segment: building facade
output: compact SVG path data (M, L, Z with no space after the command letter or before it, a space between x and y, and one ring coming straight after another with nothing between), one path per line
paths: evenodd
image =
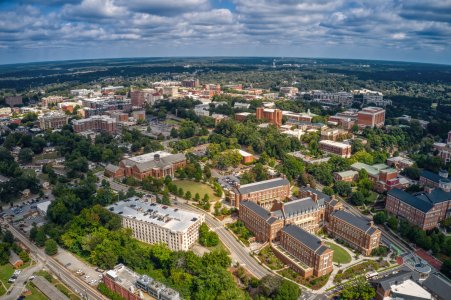
M337 210L331 214L329 222L327 226L327 231L336 238L343 240L362 253L367 256L371 255L372 250L379 247L381 236L381 232L372 222L368 222L349 213L342 210Z
M358 123L359 128L370 127L375 127L379 128L384 126L385 120L385 111L383 108L377 107L367 107L362 109L362 110L358 112L358 120L357 125Z
M55 112L51 112L39 117L38 119L39 123L39 127L43 130L50 129L58 129L68 124L68 117L65 113Z
M76 120L72 121L74 133L78 133L88 131L103 132L111 134L115 133L117 130L117 123L116 119L105 115L101 115L97 116L93 116L85 119Z
M258 107L256 110L256 116L257 120L265 120L273 124L279 128L282 124L282 111L278 109L271 109L262 107Z
M317 277L326 275L332 272L333 266L332 267L333 251L327 246L317 237L311 234L299 227L294 225L286 225L281 231L279 243L273 245L273 251L283 262L287 264L297 272L301 274L305 278L313 276Z
M121 217L123 228L132 228L133 236L137 239L148 244L165 243L172 251L187 251L197 240L199 236L199 227L205 220L204 214L199 214L155 203L151 203L138 198L139 197L133 197L126 200L118 202L107 207L111 212L116 214Z
M273 179L252 183L237 187L229 191L229 196L232 206L239 208L241 201L252 201L265 208L270 209L275 203L282 202L290 195L290 184L288 180L284 178L277 178Z
M22 96L6 96L5 99L5 103L11 107L13 107L17 105L22 105L23 103L23 101Z
M352 153L351 152L351 145L339 142L337 142L329 140L323 140L319 142L319 147L321 151L332 154L340 156L344 158L350 158Z

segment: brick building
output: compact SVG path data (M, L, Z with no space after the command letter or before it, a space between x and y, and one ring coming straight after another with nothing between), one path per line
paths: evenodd
M6 96L5 99L5 103L11 107L13 107L17 105L22 105L23 103L23 101L22 96Z
M358 114L357 125L358 123L359 128L370 127L379 127L377 128L384 126L385 120L385 111L383 108L377 107L367 107L359 111Z
M332 267L333 252L321 239L311 234L299 227L294 225L287 225L281 230L280 241L272 245L275 255L294 270L299 273L305 278L313 276L317 277L326 275L332 272L333 266Z
M446 170L442 170L437 174L431 172L426 170L423 170L420 174L419 184L422 186L432 188L440 188L446 191L450 191L451 189L451 181L448 177L448 173Z
M128 176L132 176L141 181L145 177L150 176L158 178L163 178L167 176L174 177L175 171L179 168L186 166L186 156L182 153L172 154L162 151L156 151L158 152L149 153L134 157L123 159L119 164L119 166L112 165L108 165L105 170L105 175L110 177L117 178Z
M142 90L130 91L131 103L132 107L143 107L145 103L149 102L150 104L150 97L155 93L155 89L146 89Z
M349 171L335 172L334 175L334 179L335 181L352 182L356 181L358 178L358 172L353 170L347 170Z
M38 118L39 123L39 127L43 130L50 129L58 129L68 124L68 117L65 113L57 112L50 112Z
M172 289L167 287L163 284L146 275L140 275L136 273L122 264L119 264L112 269L103 273L102 280L108 289L120 295L123 299L128 300L156 299L159 300L180 300L181 298L178 292ZM150 296L143 296L142 291L146 292Z
M339 142L332 141L328 140L323 140L319 142L319 146L320 150L327 153L334 154L340 156L344 158L350 158L351 156L351 145Z
M231 205L237 208L240 206L240 202L249 200L254 202L263 207L267 209L271 209L274 204L283 201L290 196L290 184L288 180L284 178L277 178L259 182L257 182L248 184L234 188L229 191L229 195L231 203Z
M256 116L257 120L265 120L279 127L282 125L282 111L278 109L271 109L262 107L258 107L256 110Z
M371 222L362 219L342 210L337 210L332 213L327 227L327 231L336 238L341 239L368 257L373 250L379 247L381 236L381 231Z
M97 115L99 116L94 116L84 119L76 120L72 121L74 133L78 133L86 131L105 132L111 134L117 132L117 122L115 118L112 118L105 115Z
M320 139L323 140L332 140L330 141L344 140L348 135L349 134L347 130L339 129L328 128L328 129L321 131L321 134Z
M412 195L404 191L397 189L390 190L387 194L386 203L386 211L398 217L406 220L410 223L416 225L424 230L428 230L433 229L438 226L439 222L451 216L451 192L437 188L429 192L425 192L414 195Z
M242 157L242 163L245 164L252 163L254 160L254 156L252 154L242 150L239 150L239 153Z

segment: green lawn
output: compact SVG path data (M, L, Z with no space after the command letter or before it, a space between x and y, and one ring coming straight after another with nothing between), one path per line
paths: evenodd
M216 196L212 188L206 184L199 182L192 181L188 180L175 180L174 183L178 188L182 188L184 192L190 191L192 195L192 199L194 199L195 194L198 192L202 200L205 194L208 194L209 196L210 201L216 201L220 199L220 197Z
M13 266L9 264L5 264L0 266L0 280L3 284L0 283L0 295L2 295L6 293L4 286L8 289L10 285L8 282L9 279L14 272L14 270Z
M61 157L56 150L55 152L45 153L39 154L34 156L33 158L33 162L35 162L39 160L48 159L55 159Z
M370 191L370 196L365 200L369 203L374 203L376 200L378 196L378 194L376 192Z
M257 255L261 262L267 265L270 269L274 270L278 270L283 268L285 266L283 262L275 256L275 255L270 246L267 246L261 250Z
M25 299L34 300L45 300L49 299L32 284L30 282L26 287L31 293L31 295L26 296Z
M352 258L350 254L344 249L342 247L335 244L334 243L326 242L326 243L334 252L333 258L333 262L343 264L351 262Z

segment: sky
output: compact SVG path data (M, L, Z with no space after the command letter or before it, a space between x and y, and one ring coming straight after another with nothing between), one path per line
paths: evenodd
M451 0L361 0L357 1L327 0L65 0L0 0L0 64L26 62L99 58L189 56L248 56L345 58L412 61L451 64Z

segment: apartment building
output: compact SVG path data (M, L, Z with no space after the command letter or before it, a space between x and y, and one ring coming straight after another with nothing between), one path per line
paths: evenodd
M314 102L318 102L322 104L329 105L334 105L351 106L354 99L354 97L352 93L346 92L328 92L320 90L315 90L310 93Z
M75 133L78 133L86 131L105 132L111 134L117 132L117 123L116 119L105 115L97 115L85 119L75 120L72 121L73 129Z
M256 108L256 116L257 120L265 120L273 124L279 128L282 124L282 111L278 109L273 109L261 107Z
M241 201L250 201L254 202L263 207L267 209L271 209L274 204L283 201L290 196L290 184L288 180L284 178L277 178L248 184L236 187L229 191L229 196L232 206L239 208Z
M386 210L390 213L406 220L410 223L416 225L424 230L430 230L436 228L441 221L451 216L451 191L437 188L429 192L425 192L413 195L399 189L390 190L387 194L386 203Z
M184 87L192 88L196 88L200 86L200 84L199 79L185 79L187 80L182 80L181 85Z
M58 129L68 124L68 117L65 113L59 112L51 112L39 117L38 119L39 123L39 127L43 130L52 129Z
M451 131L449 131L446 143L434 143L433 146L436 151L438 151L438 156L446 163L450 162L451 160Z
M167 287L163 284L146 275L140 275L136 273L122 264L119 264L112 269L104 272L102 278L103 282L109 290L119 294L123 299L128 300L154 299L160 300L180 300L181 298L179 293L171 288ZM142 292L146 292L150 296L145 296Z
M351 146L352 145L339 142L328 140L321 140L319 143L319 147L321 151L331 154L337 155L342 157L345 158L350 158L352 153L351 152Z
M139 121L145 120L146 116L146 114L144 110L139 110L141 111L133 111L132 113L132 117L136 120L141 120Z
M254 233L256 241L264 243L270 241L277 239L279 235L280 231L284 225L283 216L279 213L273 213L265 209L259 205L254 202L250 201L244 201L240 203L239 210L239 218L252 233Z
M6 96L5 99L5 103L11 107L18 106L16 105L21 105L23 104L23 100L22 96Z
M143 200L137 197L132 197L126 200L121 201L107 207L108 210L120 216L122 221L123 228L131 228L135 238L143 242L151 244L162 243L166 244L172 251L187 251L197 240L199 236L199 227L205 220L204 214L199 214L184 210L155 203L151 203Z
M132 91L130 92L131 104L134 107L143 107L149 94L150 94L155 91L149 91L149 92L141 90L135 90L137 91Z
M272 244L275 255L297 272L299 273L305 278L313 276L317 277L326 275L332 272L333 266L332 267L333 252L321 239L311 234L299 227L294 225L287 225L281 230L280 241L277 243Z
M371 222L362 219L342 210L337 210L332 213L327 227L327 231L336 238L341 239L368 257L373 250L379 247L381 236L381 231Z
M186 158L183 153L173 154L162 151L156 151L158 152L149 153L138 156L123 159L118 166L112 165L108 165L105 170L105 175L110 177L117 178L128 176L132 176L139 180L141 180L148 176L159 178L163 178L167 176L174 177L176 170L185 166L186 164Z
M366 107L364 108L358 112L358 116L357 123L359 127L360 128L371 127L375 127L379 128L384 126L385 120L385 111L383 108L377 107Z

